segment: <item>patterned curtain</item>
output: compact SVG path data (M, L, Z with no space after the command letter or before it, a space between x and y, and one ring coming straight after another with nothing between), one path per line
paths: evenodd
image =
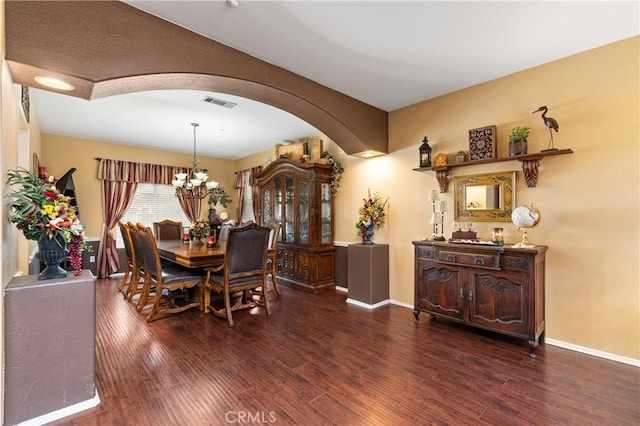
M185 198L181 193L178 198L178 201L182 209L186 216L192 223L199 219L200 214L201 210L201 199Z
M249 184L251 185L252 195L252 206L254 214L255 222L260 223L263 221L258 217L260 212L259 197L260 188L257 185L256 178L258 174L262 171L262 166L250 168L249 177Z
M262 166L258 166L247 170L237 171L236 174L236 178L233 187L238 190L238 221L241 222L242 220L244 209L244 201L245 181L244 177L247 172L248 174L248 183L252 192L252 206L256 222L259 223L258 218L258 213L259 209L258 200L259 189L255 185L256 177L262 170Z
M101 240L98 252L98 278L107 277L119 269L119 263L113 230L132 201L138 183L171 184L175 173L188 173L190 169L179 167L105 159L98 158L98 179L102 180L102 190L103 224L101 234Z
M235 181L232 187L238 190L238 202L237 215L238 223L240 223L242 219L243 208L244 192L244 171L237 171Z

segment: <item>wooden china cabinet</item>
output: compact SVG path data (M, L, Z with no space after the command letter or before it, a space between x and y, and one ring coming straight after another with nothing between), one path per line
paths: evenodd
M334 256L335 248L333 244L334 225L332 216L333 210L333 199L331 189L331 166L312 162L302 163L286 159L279 159L269 164L256 178L256 184L259 189L259 209L257 222L264 225L273 220L281 224L281 234L278 242L277 275L278 281L313 293L326 289L335 288L334 275Z

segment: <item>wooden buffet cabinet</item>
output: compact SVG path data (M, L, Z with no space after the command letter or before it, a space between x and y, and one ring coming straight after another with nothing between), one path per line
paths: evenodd
M314 292L335 287L334 276L334 258L335 248L333 243L334 227L332 218L333 200L331 189L331 166L324 164L307 162L302 163L286 159L279 159L269 164L256 178L256 184L259 189L258 202L259 207L258 222L264 225L273 220L281 224L281 231L277 254L277 277L279 281L304 290Z
M419 312L425 312L437 317L528 340L531 355L534 359L538 343L544 343L545 317L545 258L546 246L536 246L532 248L514 248L507 246L490 246L429 241L414 241L415 251L415 281L414 308L415 323L419 322Z

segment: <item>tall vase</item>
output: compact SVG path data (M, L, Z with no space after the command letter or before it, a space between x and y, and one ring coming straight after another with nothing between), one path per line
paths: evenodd
M362 240L362 244L365 245L372 245L374 244L372 240L372 238L374 234L374 224L372 223L368 226L361 226L360 230L361 232Z
M44 232L37 240L39 250L38 255L39 259L45 264L45 268L38 276L38 280L45 280L62 278L66 278L67 274L66 270L60 267L60 263L68 256L67 243L62 235L57 235L50 239Z

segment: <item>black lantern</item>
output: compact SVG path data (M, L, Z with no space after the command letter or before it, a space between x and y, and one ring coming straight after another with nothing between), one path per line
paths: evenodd
M420 167L431 167L432 163L432 148L429 146L427 137L425 136L422 144L419 149L420 157Z

